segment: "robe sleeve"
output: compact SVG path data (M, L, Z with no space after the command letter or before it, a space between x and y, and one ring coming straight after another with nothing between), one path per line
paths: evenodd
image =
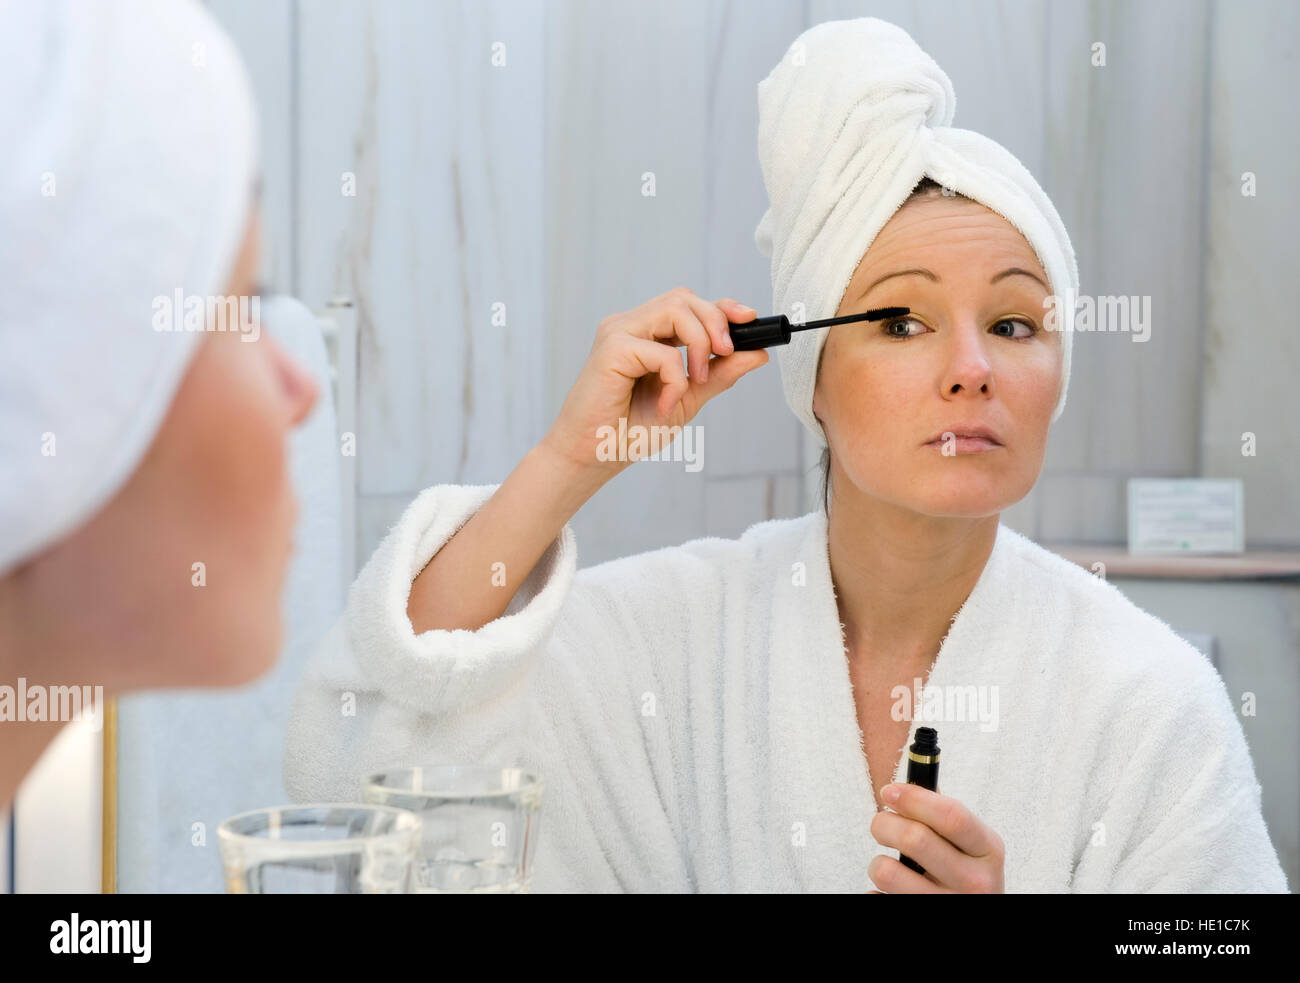
M1184 683L1176 700L1151 702L1152 690L1137 694L1130 711L1142 719L1134 752L1102 818L1102 825L1119 839L1114 868L1107 881L1096 889L1109 893L1286 893L1289 887L1261 812L1261 793L1245 737L1224 684L1213 666L1198 653L1182 665Z
M476 630L435 630L415 635L405 612L412 579L498 487L440 485L426 490L408 507L353 583L345 610L311 659L295 696L284 753L284 783L294 801L359 801L365 775L397 764L469 763L527 767L542 773L543 792L537 852L535 890L606 891L688 890L688 876L674 833L671 755L643 721L638 702L641 692L653 688L654 635L636 629L622 599L673 591L672 578L632 557L577 574L575 537L567 524L540 559L501 617Z

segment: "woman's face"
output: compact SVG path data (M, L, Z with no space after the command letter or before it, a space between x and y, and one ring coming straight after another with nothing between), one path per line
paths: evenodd
M832 326L824 346L814 397L814 410L828 438L835 470L863 492L913 511L936 516L980 517L999 512L1026 496L1040 473L1049 425L1060 392L1060 332L1043 329L1048 277L1025 238L1001 216L968 199L935 195L912 199L891 217L863 257L842 299L837 316L890 306L911 308L905 319ZM1000 444L980 451L964 440L931 440L940 434L982 426L993 430Z
M281 593L291 552L296 506L287 471L286 437L290 428L305 417L315 401L315 384L261 331L252 343L234 330L204 334L166 418L137 470L109 503L85 525L20 570L25 593L63 610L61 649L84 653L84 679L114 691L134 688L241 684L260 675L272 664L282 644ZM226 295L253 296L259 264L260 220L254 212Z

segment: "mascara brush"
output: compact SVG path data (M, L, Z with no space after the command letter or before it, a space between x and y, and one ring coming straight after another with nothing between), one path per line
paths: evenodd
M849 323L880 320L907 315L911 310L906 307L889 307L870 310L862 313L793 325L786 314L760 318L739 324L728 322L730 335L736 351L759 349L789 343L793 332Z

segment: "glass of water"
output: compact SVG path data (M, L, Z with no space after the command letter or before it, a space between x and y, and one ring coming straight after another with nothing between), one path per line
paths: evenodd
M370 804L320 804L266 808L239 814L222 821L217 831L228 894L338 893L409 893L414 887L414 873L422 823L416 814L407 810Z
M370 775L364 782L363 799L368 802L411 810L419 814L423 824L415 891L421 893L521 893L529 890L537 838L542 786L540 776L520 769L487 766L431 765L393 768Z

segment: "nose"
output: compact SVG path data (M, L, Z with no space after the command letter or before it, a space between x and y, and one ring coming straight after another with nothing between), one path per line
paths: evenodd
M963 391L969 394L978 393L988 396L993 393L993 380L991 366L984 348L984 339L975 321L968 321L959 325L950 334L951 340L949 358L944 370L944 394L954 396Z
M318 397L318 387L314 377L272 341L271 346L291 425L298 425L308 416L315 404Z

